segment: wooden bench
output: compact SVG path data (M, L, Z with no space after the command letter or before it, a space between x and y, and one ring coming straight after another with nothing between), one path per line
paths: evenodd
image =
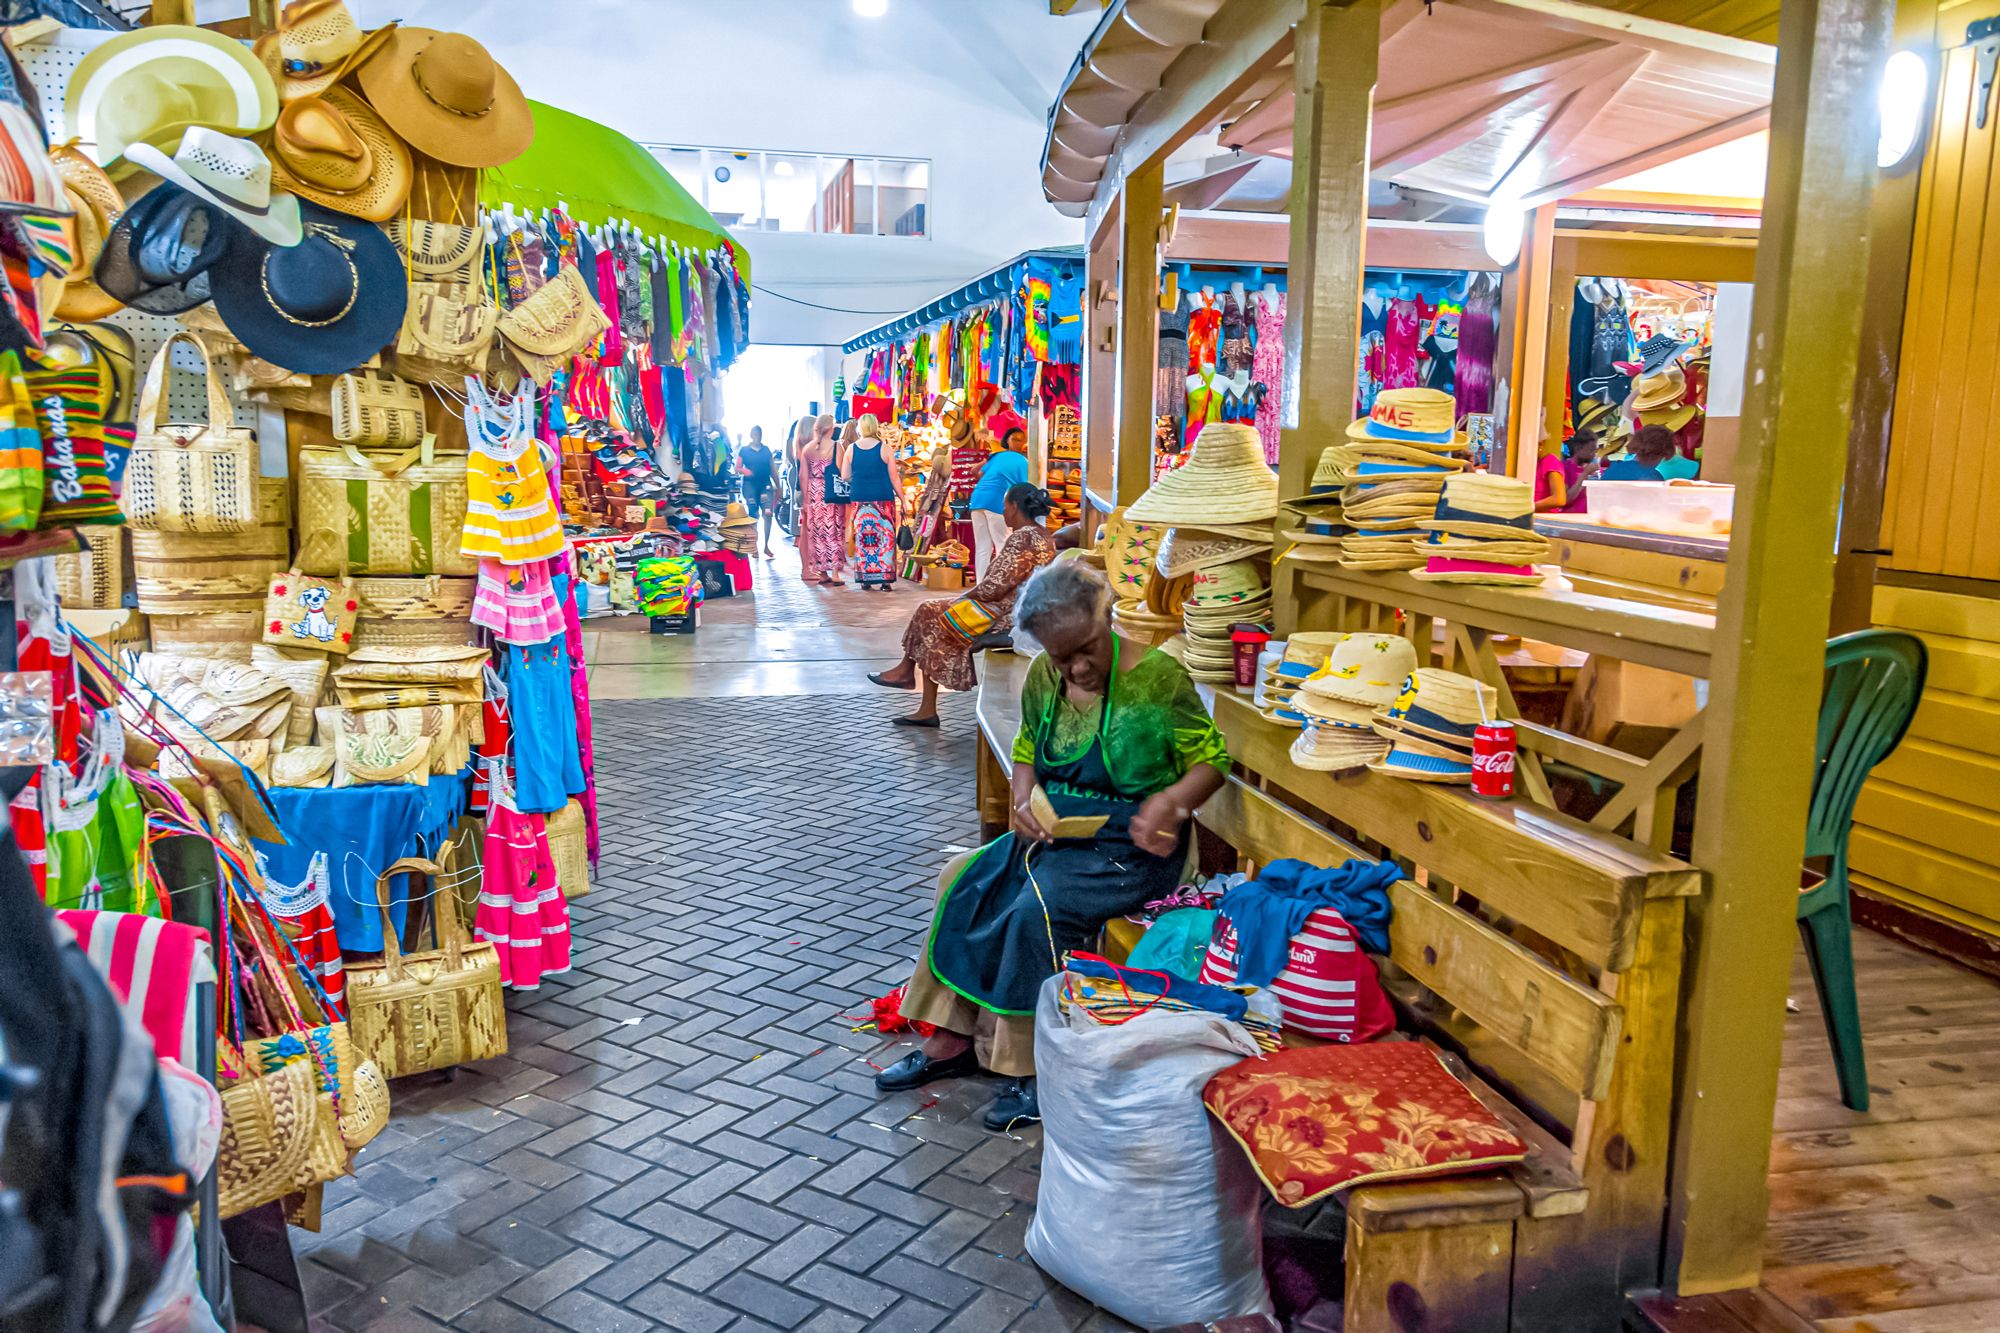
M1472 1176L1359 1187L1347 1194L1346 1329L1370 1332L1428 1329L1465 1333L1615 1333L1627 1294L1659 1283L1685 902L1702 883L1693 867L1625 839L1522 801L1483 802L1458 789L1358 773L1334 775L1301 770L1288 761L1293 732L1266 721L1242 697L1223 691L1211 702L1238 771L1195 817L1251 865L1290 857L1325 866L1359 854L1394 858L1410 876L1392 886L1391 952L1382 973L1406 1028L1435 1043L1478 1095L1532 1145L1529 1159L1515 1168ZM1027 662L987 657L980 706L980 817L997 831L1007 826L1007 754L1018 722L1018 683Z

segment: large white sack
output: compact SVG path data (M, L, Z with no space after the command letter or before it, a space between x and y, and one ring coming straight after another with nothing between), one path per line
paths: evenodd
M1026 1236L1027 1252L1046 1273L1092 1302L1138 1326L1155 1328L1272 1311L1261 1265L1261 1188L1241 1150L1213 1123L1200 1098L1212 1075L1260 1051L1244 1027L1216 1015L1155 1011L1110 1028L1060 1007L1061 974L1045 983L1037 1004L1035 1057L1044 1142L1036 1212Z

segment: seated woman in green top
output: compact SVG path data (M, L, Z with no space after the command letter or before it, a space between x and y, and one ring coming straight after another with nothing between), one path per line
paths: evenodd
M1184 668L1168 655L1117 635L1110 624L1111 592L1102 576L1078 561L1048 565L1026 583L1015 606L1015 625L1042 645L1022 687L1021 726L1012 751L1012 831L945 867L931 931L900 1008L904 1016L939 1028L923 1047L877 1075L878 1089L894 1092L984 1068L1009 1080L984 1122L994 1130L1038 1116L1033 1080L1033 1017L1038 994L1067 951L1091 948L1105 923L1162 896L1179 884L1187 854L1191 812L1221 787L1229 766L1226 745ZM1103 816L1103 825L1091 836L1055 838L1030 807L1039 786L1057 818Z

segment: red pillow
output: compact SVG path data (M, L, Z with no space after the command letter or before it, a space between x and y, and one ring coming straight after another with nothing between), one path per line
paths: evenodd
M1527 1147L1456 1079L1428 1047L1411 1041L1292 1048L1270 1056L1247 1059L1215 1075L1204 1088L1204 1104L1245 1150L1265 1187L1282 1204L1298 1208L1349 1186L1407 1177L1472 1172L1524 1158Z

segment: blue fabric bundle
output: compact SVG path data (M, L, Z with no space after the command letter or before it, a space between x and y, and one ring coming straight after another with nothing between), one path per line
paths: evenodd
M1388 925L1392 910L1386 891L1402 874L1396 865L1357 858L1331 868L1313 866L1299 860L1281 860L1264 867L1258 878L1229 891L1219 905L1234 927L1237 937L1236 984L1257 987L1268 986L1289 963L1289 942L1315 910L1330 906L1348 922L1366 949L1379 954L1388 951Z

